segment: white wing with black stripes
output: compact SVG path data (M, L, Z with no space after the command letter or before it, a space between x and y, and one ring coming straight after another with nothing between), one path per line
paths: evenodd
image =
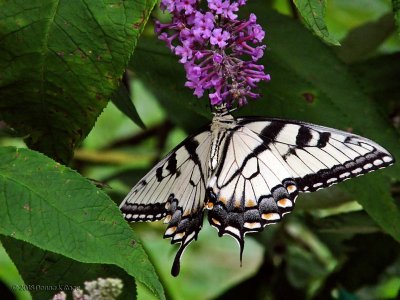
M173 150L162 160L143 178L135 185L120 205L124 218L130 222L160 220L165 218L164 223L168 223L164 238L172 238L171 243L182 243L176 255L172 272L176 276L179 272L179 264L180 258L185 248L193 239L197 239L198 233L202 227L204 202L206 198L206 181L208 177L208 171L207 164L210 156L211 134L209 130L188 138Z
M243 251L245 233L262 231L265 226L280 221L285 214L293 210L298 192L310 192L390 165L395 161L389 152L371 140L342 131L316 125L294 121L253 117L235 119L227 113L215 114L209 130L188 138L177 147L160 162L134 187L121 204L120 209L128 221L155 221L165 218L164 222L168 224L164 237L172 239L171 243L181 243L173 264L172 274L176 276L179 272L179 260L186 246L197 237L202 225L204 207L208 212L209 224L217 228L220 236L226 234L233 236L239 243L241 256Z
M366 138L346 132L330 128L307 123L276 119L266 120L262 118L245 118L238 120L238 124L242 124L256 134L263 140L263 144L268 146L274 155L282 158L297 184L300 192L311 192L331 185L390 165L394 163L394 159L388 151L376 143Z
M280 221L282 217L293 209L298 192L310 192L371 171L388 166L395 161L389 152L374 142L362 137L341 131L311 124L284 120L249 117L250 118L239 118L227 131L223 145L220 149L220 158L217 169L211 175L207 185L208 201L208 218L211 225L217 228L220 235L228 234L232 236L238 241L242 254L244 243L244 235L248 232L261 231L267 225Z

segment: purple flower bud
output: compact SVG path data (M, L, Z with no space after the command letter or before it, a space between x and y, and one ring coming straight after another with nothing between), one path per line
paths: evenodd
M223 59L223 56L217 53L213 54L213 61L218 64L222 63Z
M258 46L260 47L256 47L253 51L252 55L252 59L255 61L259 60L264 54L264 52L265 46Z
M217 92L209 94L209 97L211 101L212 106L213 105L218 105L222 103L222 99L221 95Z
M261 26L257 24L252 25L254 26L249 27L249 35L252 35L254 39L253 42L262 42L265 36L265 33Z

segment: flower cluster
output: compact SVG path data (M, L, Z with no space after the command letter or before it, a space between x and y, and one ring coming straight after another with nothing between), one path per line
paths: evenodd
M229 107L236 101L240 106L246 104L248 98L256 98L260 95L251 91L256 87L258 82L271 80L269 74L265 74L263 65L255 63L264 55L265 45L260 45L266 34L261 26L256 23L256 16L252 13L248 20L238 20L237 14L239 7L245 4L247 0L207 0L207 5L200 0L161 0L161 9L170 12L172 16L172 21L166 24L156 23L156 32L161 40L165 41L169 48L178 56L186 71L187 81L185 85L194 90L194 95L200 98L207 89L212 106L225 104Z
M72 295L74 300L110 300L117 299L122 292L123 284L121 280L117 278L108 278L104 279L99 277L97 280L88 282L88 281L84 282L85 288L85 292L80 289L74 289ZM53 296L52 300L67 300L67 296L65 292L61 291L61 292ZM87 294L84 293L87 292Z

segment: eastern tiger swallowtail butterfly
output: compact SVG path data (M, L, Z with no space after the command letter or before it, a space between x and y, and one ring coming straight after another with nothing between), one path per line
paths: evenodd
M180 257L190 242L197 239L198 234L202 227L204 211L207 211L209 223L217 229L219 236L227 234L235 238L240 246L240 259L243 251L245 234L249 232L260 232L267 225L279 222L285 214L293 210L298 192L312 192L351 178L394 164L394 159L388 151L371 140L352 134L334 129L297 121L292 121L259 117L241 117L236 119L227 112L215 113L211 124L205 130L190 136L175 148L133 187L120 206L124 218L129 222L163 220L168 225L163 238L171 238L171 244L180 243L171 271L172 275L178 276L180 268Z

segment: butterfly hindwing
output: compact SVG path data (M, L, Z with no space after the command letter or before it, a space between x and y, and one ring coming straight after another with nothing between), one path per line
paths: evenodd
M204 201L206 196L206 179L208 175L207 166L211 142L210 131L205 131L199 134L188 138L173 150L162 160L143 178L133 188L120 205L120 209L126 220L131 222L140 221L155 221L165 218L164 223L168 224L164 237L171 238L171 243L182 243L177 253L172 272L176 274L179 273L179 259L185 248L196 237L202 226Z
M285 164L281 157L275 155L258 135L244 126L236 126L226 135L219 165L210 179L207 188L210 200L207 204L209 221L211 225L217 228L220 235L227 234L232 236L238 241L242 253L244 241L244 235L248 232L261 231L267 225L280 221L283 215L293 210L298 189L290 171Z
M298 192L310 192L371 171L391 165L394 161L392 156L383 148L374 142L362 137L345 132L325 127L300 122L272 119L251 117L237 119L235 125L227 131L220 155L221 159L215 171L211 176L207 188L209 201L206 206L209 210L208 217L210 224L218 229L220 235L229 234L235 238L243 250L244 236L247 232L261 231L266 225L280 221L282 217L293 209Z

